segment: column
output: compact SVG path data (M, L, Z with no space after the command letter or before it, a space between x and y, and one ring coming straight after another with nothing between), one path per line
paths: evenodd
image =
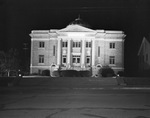
M95 66L95 39L92 39L92 66Z
M81 62L81 68L85 68L85 39L83 39L82 42L82 49Z
M57 52L57 65L60 65L61 63L61 39L58 39Z
M68 39L68 43L67 52L67 67L70 68L70 64L71 60L70 61L71 57L71 53L70 55L71 51L71 39Z

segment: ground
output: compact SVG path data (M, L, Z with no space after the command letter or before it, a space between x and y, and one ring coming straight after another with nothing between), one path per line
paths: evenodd
M37 78L27 79L21 79L19 86L1 87L0 92L0 117L5 118L64 118L150 118L150 87L128 87L124 85L120 86L117 85L117 80L114 78L82 78L46 78L40 79L42 78Z

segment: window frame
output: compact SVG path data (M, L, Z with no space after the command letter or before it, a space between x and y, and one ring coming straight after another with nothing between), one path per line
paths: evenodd
M88 41L86 43L86 48L91 48L91 43L92 42Z
M116 43L114 42L110 42L109 45L110 50L111 49L115 49L116 47Z
M67 55L62 55L62 63L65 64L67 63ZM64 61L65 58L65 63Z
M73 41L73 48L80 48L81 46L81 41Z
M68 46L68 42L67 41L63 41L62 44L62 48L67 48Z
M115 56L109 56L109 64L111 65L115 65Z
M86 56L86 64L90 64L91 56ZM89 58L89 63L88 61Z
M57 55L56 54L56 47L57 46L53 45L53 56Z
M97 54L98 52L98 57L100 57L100 46L98 46L98 51Z
M43 64L44 62L44 55L39 55L39 62L37 63Z
M81 56L79 55L73 55L72 58L72 63L76 64L80 64L81 62Z
M39 48L45 48L45 42L43 41L39 41Z

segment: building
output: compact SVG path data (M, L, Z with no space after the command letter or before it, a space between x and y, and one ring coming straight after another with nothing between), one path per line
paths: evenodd
M33 30L30 35L31 37L31 59L30 72L33 73L41 73L43 69L44 70L54 70L51 68L59 69L57 68L66 69L83 70L87 70L92 69L92 72L94 76L97 72L97 70L103 66L110 66L116 72L120 71L124 71L124 47L125 35L123 31L98 30L94 30L88 27L90 26L78 17L65 28L59 30L55 29L47 30Z
M139 49L138 54L139 62L138 60L139 64L139 72L143 72L149 70L150 70L150 39L148 38L143 37L143 39L141 45Z

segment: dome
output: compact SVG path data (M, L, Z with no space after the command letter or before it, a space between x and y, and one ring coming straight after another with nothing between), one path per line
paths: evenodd
M79 16L78 18L71 22L69 25L78 25L86 27L90 28L88 27L90 27L88 23L84 22Z

